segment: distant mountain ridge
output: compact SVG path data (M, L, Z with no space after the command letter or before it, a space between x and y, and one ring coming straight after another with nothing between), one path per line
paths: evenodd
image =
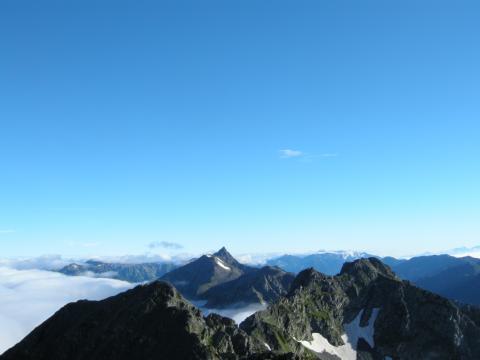
M418 286L453 300L469 304L480 305L480 259L469 257L457 257L445 255L427 255L415 257L408 259L399 259L391 257L375 257L390 266L400 278L411 281ZM274 265L289 271L296 273L310 267L322 273L329 275L335 275L339 273L344 263L353 260L370 257L365 253L345 252L339 251L337 252L323 252L307 255L286 255L268 260L267 264Z
M323 251L323 250L316 253L304 255L285 255L270 259L266 263L267 265L280 267L286 271L294 273L298 273L307 268L313 268L325 274L334 275L340 271L345 262L352 261L363 258L373 257L373 255L364 252L346 251Z
M207 301L207 307L227 307L251 301L260 303L265 302L269 303L287 291L291 275L278 273L273 277L267 277L255 267L242 264L235 259L226 249L222 248L214 254L204 255L182 266L170 263L121 264L115 263L107 263L91 260L83 264L71 264L59 270L66 275L84 275L113 278L133 282L151 281L161 278L172 283L189 299ZM448 255L425 255L406 259L399 259L391 257L377 257L391 267L400 278L411 281L420 287L457 301L480 306L480 259L469 257L456 257ZM328 275L334 275L339 273L344 263L373 256L367 253L351 251L321 251L308 255L284 255L270 259L266 262L267 266L280 268L286 272L297 273L309 267ZM279 276L283 279L280 281L272 279ZM221 285L219 289L214 289Z
M86 275L116 279L135 283L147 281L152 281L157 279L166 273L178 267L176 264L167 262L157 263L144 263L138 264L116 263L110 263L93 260L89 260L82 264L73 263L66 266L57 271L61 273L72 276L79 276Z

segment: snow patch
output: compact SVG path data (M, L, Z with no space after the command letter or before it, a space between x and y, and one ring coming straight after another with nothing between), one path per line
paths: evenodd
M222 268L228 271L232 270L231 269L231 268L225 265L222 260L221 260L217 257L215 257L215 260L217 264L218 265Z
M271 351L271 347L266 343L264 343L264 344L268 351Z
M329 343L327 339L318 333L312 333L313 341L300 341L294 338L294 340L301 343L305 347L312 351L320 354L325 353L336 356L343 360L356 360L357 356L357 352L356 350L359 339L363 338L373 349L374 345L374 324L378 315L379 308L374 308L371 315L367 326L360 326L360 320L365 310L360 311L354 320L344 326L345 333L341 338L345 345L335 346Z

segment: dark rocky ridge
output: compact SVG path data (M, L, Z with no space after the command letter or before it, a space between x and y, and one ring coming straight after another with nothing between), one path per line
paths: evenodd
M212 314L204 318L198 309L189 303L169 284L162 282L155 282L148 285L142 285L119 295L100 301L81 301L67 305L36 329L17 345L0 356L2 360L88 360L207 359L296 359L292 354L282 354L277 357L272 353L265 353L265 346L249 336L237 327L231 319Z
M206 307L213 308L220 308L229 307L235 304L266 303L272 303L281 297L286 295L295 277L294 275L275 267L266 266L260 269L248 272L236 279L216 286L205 292L203 296L207 301Z
M313 356L294 339L312 341L312 333L319 333L332 345L339 346L344 344L341 336L345 331L345 324L350 323L361 313L360 326L365 326L371 318L374 309L378 309L378 316L374 324L374 347L361 340L357 344L357 357L364 359L382 359L388 356L394 359L480 359L480 329L479 325L480 311L472 307L461 307L437 295L420 289L396 277L391 270L377 259L372 258L354 261L344 265L340 274L334 277L324 275L312 269L307 269L298 275L288 295L264 311L251 315L241 326L246 332L266 343L273 349L286 352L290 351L306 358ZM328 354L318 355L324 359L339 359Z

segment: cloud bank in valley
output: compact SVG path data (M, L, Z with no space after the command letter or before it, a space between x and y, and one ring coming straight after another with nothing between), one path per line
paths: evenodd
M126 290L135 285L118 280L84 277L71 277L50 271L29 269L25 270L19 270L3 266L0 270L0 354L15 344L64 305L70 302L82 299L99 300Z
M216 313L222 316L230 318L234 320L238 325L242 322L248 317L258 311L266 310L267 305L263 304L255 303L254 304L250 304L239 307L234 307L222 309L209 309L203 308L201 309L204 315L208 315L210 313Z

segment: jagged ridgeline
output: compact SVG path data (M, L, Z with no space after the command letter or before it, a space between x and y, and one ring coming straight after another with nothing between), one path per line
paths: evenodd
M378 259L370 258L344 264L339 275L333 277L324 275L312 269L305 270L297 276L288 295L284 297L264 311L254 314L241 324L241 328L254 337L268 344L271 349L299 354L303 357L310 357L312 350L319 359L480 359L480 309L458 305L442 297L416 287L396 277L392 271Z
M65 306L13 348L0 357L1 360L50 360L197 359L379 359L480 359L480 312L477 308L462 306L414 286L397 278L389 268L377 259L369 258L345 264L338 276L326 276L312 269L303 270L294 280L289 292L266 309L253 315L238 326L232 320L215 315L203 317L200 311L183 298L173 286L163 282L156 282L138 287L102 301L81 301Z
M0 356L1 360L58 360L62 359L77 360L194 359L299 359L292 354L279 354L278 356L266 351L266 346L248 335L235 324L233 320L214 314L204 317L198 309L185 300L175 288L167 283L158 281L147 285L140 285L133 289L102 301L79 301L65 306L35 330L16 346Z

